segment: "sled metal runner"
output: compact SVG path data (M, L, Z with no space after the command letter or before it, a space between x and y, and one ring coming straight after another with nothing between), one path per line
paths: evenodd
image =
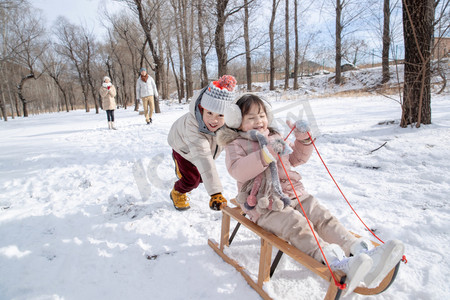
M336 285L327 267L316 260L275 235L265 230L244 216L239 206L233 208L227 206L222 209L222 220L220 242L218 243L212 239L208 239L209 246L226 262L233 266L246 280L249 285L264 299L272 299L263 288L263 283L269 281L283 253L287 255L307 268L328 282L329 286L326 294L324 300L339 299L342 291ZM259 266L258 276L256 281L252 279L247 270L236 261L224 253L224 248L229 247L241 224L249 229L261 238L261 242ZM400 263L398 263L376 288L357 287L353 292L362 295L371 295L378 294L386 290L395 279ZM335 272L334 275L339 282L345 283L345 274L341 272ZM230 238L230 229L231 217L238 222ZM273 246L279 250L272 264L271 262L272 251ZM373 242L376 247L379 244Z

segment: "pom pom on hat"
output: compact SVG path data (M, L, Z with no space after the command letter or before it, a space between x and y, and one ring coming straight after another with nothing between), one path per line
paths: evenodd
M224 88L231 92L233 92L237 82L236 80L233 76L229 75L224 75L217 81L213 81L214 86L218 87L216 88L224 89Z
M233 102L235 95L234 91L237 81L233 76L229 75L223 75L219 80L211 82L206 89L202 96L200 104L204 108L215 113L224 114L225 108Z

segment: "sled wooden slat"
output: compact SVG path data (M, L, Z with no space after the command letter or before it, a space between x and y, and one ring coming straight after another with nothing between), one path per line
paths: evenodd
M263 299L273 299L263 290L263 284L270 280L270 274L272 250L272 245L328 282L329 286L324 300L335 299L339 299L341 293L336 285L327 267L310 256L301 251L275 235L263 229L244 216L239 206L233 208L227 206L222 209L222 226L221 231L220 244L211 239L208 240L209 246L226 262L233 266L246 280L250 286L258 292ZM243 225L261 238L260 258L259 265L258 276L256 281L252 279L245 268L224 253L225 246L229 246L229 242L230 222L231 218ZM364 295L371 295L381 293L390 285L396 274L398 267L397 265L385 278L378 287L372 289L360 287L356 288L353 292ZM341 272L334 272L336 280L340 281L345 274ZM379 244L373 243L377 246Z
M208 241L209 246L226 262L234 267L237 271L241 273L241 274L250 286L265 300L271 300L272 298L263 290L262 286L260 286L256 283L253 280L250 276L246 271L244 267L240 266L236 261L227 256L224 252L220 250L218 246L219 246L216 242L210 239Z

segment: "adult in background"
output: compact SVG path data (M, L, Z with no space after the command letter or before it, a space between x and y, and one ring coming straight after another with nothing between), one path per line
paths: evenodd
M109 129L113 129L116 130L116 128L114 122L114 111L116 107L116 103L115 99L116 93L116 89L114 85L112 85L111 80L108 76L103 77L103 82L99 92L102 100L102 106L104 110L106 110L107 115L108 127Z
M136 86L136 98L142 100L143 104L145 117L147 124L152 123L152 117L155 105L154 104L154 97L158 98L158 93L155 82L151 76L147 72L146 68L140 68L140 76L137 81Z

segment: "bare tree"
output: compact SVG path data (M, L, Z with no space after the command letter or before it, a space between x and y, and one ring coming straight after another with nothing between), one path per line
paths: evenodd
M405 50L404 75L404 97L402 107L401 127L406 127L407 125L414 124L418 127L422 124L431 124L431 104L430 81L430 62L431 54L430 49L431 45L432 27L434 17L433 13L434 11L433 7L434 1L430 0L421 1L407 0L402 0L403 21Z
M335 84L341 84L341 77L342 53L342 49L343 41L346 35L351 35L357 28L350 30L351 26L363 17L368 5L367 1L349 0L336 0L334 4L335 12L335 80Z
M342 34L343 26L341 22L341 18L342 14L343 6L342 0L336 0L336 4L335 8L336 12L335 37L335 84L340 84L341 82L341 71L342 51L341 47L342 45Z
M96 84L93 82L95 81L92 74L92 69L93 69L92 65L95 60L96 51L96 47L92 33L88 32L86 28L82 27L82 36L81 34L82 42L82 51L84 63L84 68L85 76L87 83L90 88L91 93L94 103L95 108L97 115L99 112L99 103L97 95L97 88L95 88Z
M300 48L299 41L300 43L299 34L299 25L300 27L299 20L299 0L294 0L294 34L295 40L294 59L293 82L294 80L293 89L296 90L299 88L298 83L299 66L300 54ZM304 61L307 52L312 39L316 34L310 34L308 38L303 41L306 41L302 57L302 61ZM308 11L313 3L313 1L305 2L306 6L300 13L302 15L307 11Z
M24 3L22 0L10 1L0 1L0 15L1 19L0 26L0 38L1 42L0 63L0 72L2 84L0 87L1 98L0 96L0 108L4 121L7 121L8 115L6 110L5 89L9 90L8 77L6 70L8 64L10 64L17 50L15 49L21 45L11 34L12 21L18 18ZM11 116L15 116L13 112ZM9 101L12 101L11 96Z
M445 49L447 47L441 45L443 37L447 35L450 30L450 15L448 12L450 5L450 0L434 0L433 11L433 15L436 17L432 26L433 28L434 38L432 41L432 47L431 51L433 54L433 58L436 62L435 65L435 69L437 73L442 79L442 85L441 89L437 93L439 94L441 93L446 89L447 81L445 69L448 68L448 64L443 60L446 56Z
M90 112L89 99L89 83L86 77L86 57L85 53L86 49L83 45L83 33L80 27L70 24L68 20L63 17L59 17L55 23L54 32L58 40L56 47L56 51L60 54L68 58L75 68L77 78L78 78L84 99L84 103L86 112Z
M244 40L245 46L246 68L246 73L247 91L251 91L252 89L252 76L251 55L250 41L249 32L249 7L248 0L244 0Z
M189 7L190 5L189 0L178 0L178 13L180 17L182 48L183 46L183 55L185 71L186 86L187 98L191 98L193 95L193 88L192 65L192 50L193 28L193 14L189 12Z
M164 62L161 56L158 52L156 41L154 38L152 30L154 29L155 23L157 19L156 13L160 6L163 1L161 0L151 0L147 1L137 0L122 0L122 2L126 3L134 13L138 16L140 24L143 30L146 37L146 41L150 49L154 63L149 65L155 72L155 79L158 89L160 89L162 83L161 82L164 78Z
M368 46L365 41L366 40L354 38L355 39L353 39L349 38L351 39L346 39L342 44L341 57L345 60L356 66L358 62L364 58L368 53Z
M388 82L390 78L389 67L389 54L391 37L390 34L390 14L391 16L390 0L384 0L383 15L383 35L382 42L383 46L382 51L382 83Z
M297 79L298 75L299 45L298 24L298 0L294 0L294 28L295 44L294 57L294 61L293 80L294 80L293 87L294 90L297 90L299 86L298 85L298 81Z
M16 18L12 21L11 34L17 39L19 46L10 50L14 52L13 60L15 64L25 67L27 70L28 74L23 75L17 86L19 99L21 100L23 108L24 117L28 117L28 101L23 93L23 86L31 78L37 79L43 74L35 70L38 66L40 57L42 56L47 47L48 43L45 39L46 35L45 29L42 25L44 22L40 13L38 12L31 12L31 9L27 6L21 8L21 18Z
M121 72L121 81L122 89L121 93L124 100L124 106L126 109L128 101L134 101L134 110L139 111L139 101L137 101L135 93L136 74L138 74L139 69L145 56L145 47L147 43L144 36L143 39L142 29L138 21L132 18L124 12L118 14L113 16L106 12L103 13L112 26L110 30L110 41L109 50L112 54L114 58L113 62L116 61L119 65ZM128 55L123 51L121 45L123 44L119 41L124 41L128 50ZM115 47L117 43L120 49L120 50Z
M269 29L270 49L270 59L269 57L270 65L270 90L274 90L275 88L274 82L275 80L275 36L274 27L277 9L280 2L280 0L272 0L272 10L271 17L269 25Z
M209 51L210 50L206 48L205 41L205 36L203 30L203 22L205 21L203 9L204 9L204 5L202 5L202 1L201 0L197 0L196 6L197 8L198 35L200 51L201 63L201 85L202 87L208 85L209 80L208 79L208 74L206 58Z
M289 87L290 67L290 60L289 33L289 0L285 0L285 79L284 90L287 90Z
M42 61L45 67L46 72L54 81L63 96L64 101L63 104L67 112L69 112L69 101L66 89L63 82L63 77L67 70L67 65L63 61L61 57L57 55L56 51L48 51L42 59Z
M228 18L239 11L244 8L244 4L240 5L233 6L228 9L227 8L229 0L216 0L216 8L215 12L217 19L214 36L216 54L218 61L218 76L220 77L228 73L227 66L229 61L227 53L227 48L225 34L225 24ZM253 0L248 1L252 2Z
M178 95L180 103L182 98L188 98L186 94L185 85L186 82L184 73L185 73L184 51L182 39L181 21L179 17L179 0L171 0L171 3L173 11L175 30L175 34L178 53L179 67L179 81L177 85L178 89ZM172 64L174 64L172 56Z

